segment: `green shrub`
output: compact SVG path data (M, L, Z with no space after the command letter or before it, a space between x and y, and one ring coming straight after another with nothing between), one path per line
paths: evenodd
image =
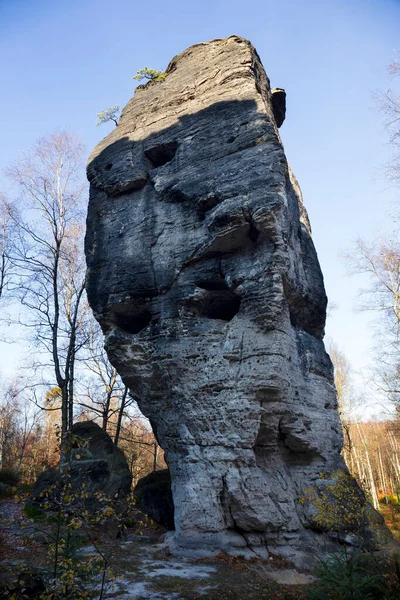
M41 510L35 505L29 502L27 502L24 507L24 509L23 509L25 513L27 518L32 520L35 522L43 519L46 517L45 513Z
M380 565L375 561L373 556L359 552L351 554L345 550L330 555L327 560L319 559L319 565L315 572L317 579L308 592L308 600L384 600L394 596L386 596L386 578Z
M5 499L10 498L13 494L14 490L13 487L7 484L3 483L0 482L0 499Z
M17 486L20 480L20 476L14 470L10 469L1 469L0 472L0 483L2 483L15 487Z

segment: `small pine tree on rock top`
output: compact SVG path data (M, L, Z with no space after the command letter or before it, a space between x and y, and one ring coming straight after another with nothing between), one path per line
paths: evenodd
M160 81L166 78L167 72L160 70L149 69L148 67L145 67L139 70L138 70L136 74L132 77L135 81L136 80Z

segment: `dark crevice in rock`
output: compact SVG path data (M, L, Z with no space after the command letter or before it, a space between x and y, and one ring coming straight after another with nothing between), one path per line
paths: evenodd
M174 522L174 506L171 488L171 477L168 469L164 469L159 471L155 471L144 477L139 480L134 490L134 497L138 508L152 519L165 527L170 531L175 529Z
M207 260L213 259L222 258L226 259L227 257L231 256L235 253L237 249L235 248L229 251L215 250L205 250L199 249L198 254L194 254L186 260L185 260L177 274L175 281L179 275L183 270L189 266L191 267L197 263Z
M221 505L225 514L225 518L228 531L233 531L243 536L244 530L239 527L233 514L232 510L231 499L228 486L226 479L226 475L222 475L222 489L220 493L220 499Z
M258 238L260 233L255 224L251 211L247 208L242 208L245 220L249 223L249 227L248 236L252 242L256 242Z
M128 333L137 334L149 325L151 320L151 313L148 311L144 311L135 315L116 315L116 325Z
M276 456L276 450L280 434L276 423L266 411L261 419L257 436L254 446L254 452L256 463L260 468L267 466L272 456ZM276 401L277 394L272 393L272 401Z
M152 319L152 314L146 305L129 302L125 302L112 307L110 320L118 327L127 333L134 334L138 334L149 325Z
M214 291L229 290L229 288L226 282L223 278L213 278L213 279L197 281L196 286L202 289L207 290Z
M257 228L255 227L253 222L251 222L250 225L248 235L250 239L254 242L256 242L258 238L259 234L259 232Z
M157 145L149 149L144 151L146 157L150 162L150 167L153 168L161 167L171 161L174 157L176 153L178 147L178 143L174 141L175 142L169 142Z
M288 278L284 275L283 283L288 306L291 325L298 331L303 331L319 340L323 338L324 333L326 310L326 305L327 299L324 293L317 297L313 295L305 293L303 289L294 289Z
M202 221L205 217L206 213L216 207L222 201L219 197L215 196L211 196L200 200L196 203L196 207L200 218Z
M323 469L323 465L327 462L325 458L321 456L321 454L315 451L311 451L307 453L299 453L297 454L287 449L282 448L281 451L281 455L285 463L289 467L304 467L311 466L315 467L319 466Z
M290 319L291 325L298 330L301 330L305 332L319 340L322 339L324 329L323 325L325 316L323 310L316 306L314 311L310 311L310 300L301 298L302 299L297 299L297 305L293 302L289 303Z
M181 204L188 201L189 199L181 190L170 189L164 198L167 201L173 203Z
M241 298L229 289L222 289L218 290L209 290L195 305L195 309L198 315L204 317L211 319L217 319L227 321L231 321L239 311L241 302Z
M114 187L108 187L107 194L111 197L117 197L131 194L133 192L141 190L145 187L148 182L148 178L147 174L143 174L132 181L127 182L123 185L117 185Z

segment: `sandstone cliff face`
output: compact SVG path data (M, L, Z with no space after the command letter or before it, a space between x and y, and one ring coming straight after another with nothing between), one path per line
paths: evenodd
M298 183L289 169L277 128L284 116L283 90L273 99L266 73L252 44L234 36L191 47L171 61L166 79L142 87L124 109L118 127L96 147L87 165L91 189L86 242L89 301L105 333L107 353L125 382L137 395L142 412L150 419L171 471L176 530L170 544L179 551L223 548L237 552L248 547L262 555L277 551L301 563L302 554L328 545L327 535L313 531L315 507L306 500L309 489L319 493L345 465L341 457L342 433L337 408L332 365L322 342L327 304L323 281Z

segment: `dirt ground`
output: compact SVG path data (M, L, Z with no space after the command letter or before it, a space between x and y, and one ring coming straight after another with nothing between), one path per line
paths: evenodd
M171 556L165 548L160 539L164 531L139 512L134 517L135 526L128 528L122 539L112 540L99 531L93 532L94 540L110 557L110 568L116 576L107 585L106 598L147 600L306 600L306 585L310 579L277 560L268 561L239 559L222 553L214 559L189 560ZM48 567L49 557L47 546L46 532L51 525L37 524L27 524L21 503L10 500L0 501L0 564L2 568L19 565L40 568ZM95 554L94 546L86 540L78 550L82 558Z

